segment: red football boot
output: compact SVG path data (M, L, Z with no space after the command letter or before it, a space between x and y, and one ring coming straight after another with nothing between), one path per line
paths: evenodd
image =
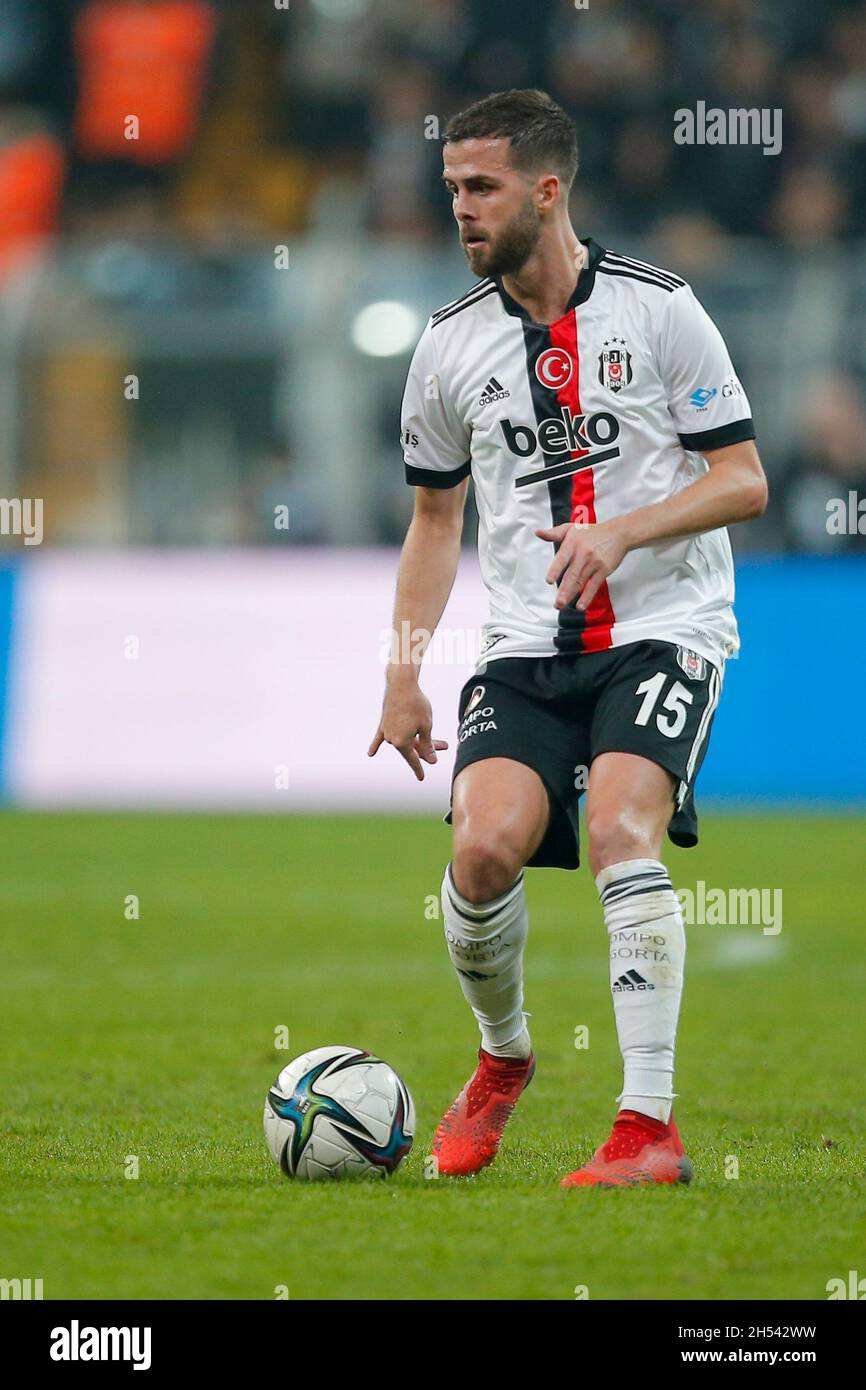
M525 1060L494 1057L481 1048L479 1052L479 1064L475 1072L441 1120L434 1136L432 1151L436 1159L439 1173L451 1176L465 1176L475 1173L492 1162L496 1155L504 1129L522 1092L531 1081L535 1068L535 1058L531 1056Z
M606 1143L597 1149L592 1159L581 1168L563 1178L560 1185L565 1188L584 1186L616 1187L658 1183L689 1183L693 1175L693 1167L685 1152L672 1116L667 1125L634 1111L624 1110L617 1115L611 1134Z

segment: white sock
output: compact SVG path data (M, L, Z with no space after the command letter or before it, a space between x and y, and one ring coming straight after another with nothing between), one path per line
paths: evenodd
M635 859L604 868L596 878L610 943L610 977L618 1037L623 1060L623 1090L618 1099L621 1109L631 1109L667 1124L672 1108L675 1039L682 991L685 950L685 935L680 907L664 865L651 859Z
M445 933L448 950L464 995L479 1025L483 1048L494 1056L528 1058L532 1047L523 1012L523 955L528 932L528 915L525 901L523 872L504 894L488 903L472 904L456 890L450 864L446 869L442 887L442 901Z

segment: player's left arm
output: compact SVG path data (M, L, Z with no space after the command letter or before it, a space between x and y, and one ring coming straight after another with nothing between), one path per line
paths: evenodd
M555 605L558 610L570 605L579 597L576 607L584 612L607 577L618 567L628 552L643 545L692 536L759 516L765 509L768 497L767 480L753 439L704 452L709 472L668 499L601 523L584 525L568 523L536 531L537 536L560 545L546 575L547 583L559 584Z

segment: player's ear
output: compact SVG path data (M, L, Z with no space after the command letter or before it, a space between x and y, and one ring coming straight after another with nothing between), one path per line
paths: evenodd
M559 200L561 188L560 179L554 174L547 174L540 177L537 182L535 198L536 206L539 211L550 211Z

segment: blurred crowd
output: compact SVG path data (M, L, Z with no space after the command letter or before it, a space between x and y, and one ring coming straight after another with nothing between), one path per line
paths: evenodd
M447 231L449 211L439 187L439 149L429 117L440 120L480 94L510 86L544 86L574 115L580 136L583 207L588 220L646 233L673 218L699 219L709 232L773 236L796 245L866 234L866 3L850 0L534 0L299 0L253 4L229 0L0 0L0 115L3 259L35 235L93 219L122 203L163 202L189 233L242 237L274 226L301 228L314 213L317 191L337 167L363 178L370 231L417 240ZM706 149L673 145L670 112L701 100L712 106L782 109L784 144L779 156L765 156L759 147ZM134 112L140 122L137 134L123 123Z
M515 86L544 86L574 115L582 165L574 196L578 228L629 248L635 238L659 248L659 257L687 274L723 264L749 237L790 256L829 255L866 239L866 3L861 0L501 0L60 0L0 0L0 295L33 265L60 252L83 258L122 240L151 252L124 281L122 261L99 261L105 291L131 299L189 292L202 268L326 225L337 209L369 240L423 252L453 238L449 203L441 191L439 128L455 110L491 90ZM815 472L856 488L866 483L862 352L852 351L838 369L829 362L818 427L812 412L795 455L785 460L772 526L778 542L805 549L825 548L826 534L812 536L806 499ZM783 111L783 140L780 154L766 156L759 145L705 147L674 144L672 112L697 104ZM287 441L268 437L268 477L279 476Z

